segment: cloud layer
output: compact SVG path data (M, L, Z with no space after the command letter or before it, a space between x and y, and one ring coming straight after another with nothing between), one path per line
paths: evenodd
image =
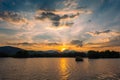
M51 11L47 10L38 10L36 13L35 19L43 21L45 21L49 20L49 22L52 22L53 26L59 27L64 25L65 26L69 26L70 27L74 24L74 20L78 18L81 14L90 14L93 12L90 10L86 10L86 7L85 9L81 9L71 10L55 10Z
M42 45L47 46L47 50L48 49L51 49L60 46L56 49L61 48L61 46L66 47L70 49L80 50L97 49L102 49L107 47L107 49L111 49L110 47L114 46L115 48L113 49L118 50L120 50L119 40L120 34L120 13L119 6L120 0L97 0L93 1L89 0L38 0L21 0L23 1L17 0L0 0L0 45L11 45L23 47L31 49L35 48L38 49L42 48Z

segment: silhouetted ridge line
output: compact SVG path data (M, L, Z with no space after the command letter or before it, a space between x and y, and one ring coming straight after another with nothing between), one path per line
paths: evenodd
M81 52L70 50L66 50L62 52L54 51L56 50L41 51L34 51L21 49L16 47L8 46L3 46L5 47L0 47L0 57L8 57L23 58L27 58L42 57L77 57L75 56L84 57L88 57L90 59L106 58L120 58L120 53L116 51L110 51L108 50L100 52L92 50L88 51L87 53L83 52Z

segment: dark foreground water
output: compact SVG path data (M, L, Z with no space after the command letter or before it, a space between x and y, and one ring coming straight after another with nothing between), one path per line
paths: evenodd
M85 58L83 62L77 62L73 59L75 58L30 58L24 59L6 58L0 58L0 80L120 80L120 59L98 59L92 60L86 59Z

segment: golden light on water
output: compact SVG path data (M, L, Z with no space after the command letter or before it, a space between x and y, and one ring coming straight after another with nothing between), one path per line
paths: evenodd
M69 80L67 79L69 75L68 73L67 64L67 60L65 58L61 58L60 61L60 75L64 76L62 78L62 80Z

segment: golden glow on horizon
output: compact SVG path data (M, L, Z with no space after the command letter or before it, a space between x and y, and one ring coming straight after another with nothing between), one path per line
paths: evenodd
M62 52L66 50L66 48L62 48L61 50Z
M69 50L82 51L86 51L93 50L100 51L109 50L120 51L120 47L119 46L113 47L115 46L100 48L102 47L97 46L85 45L82 47L78 47L74 45L66 44L56 45L52 45L38 44L34 44L30 46L29 45L23 46L25 45L10 45L8 46L13 46L16 47L28 50L40 51L41 49L41 51L52 50L56 50L61 52L65 50ZM0 45L1 46L6 46L8 45Z
M66 50L67 50L69 45L63 44L62 45L60 48L61 53L62 52Z

